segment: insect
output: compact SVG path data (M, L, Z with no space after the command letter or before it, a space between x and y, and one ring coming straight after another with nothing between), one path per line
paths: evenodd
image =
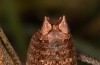
M67 20L66 22L65 16L61 16L63 17L60 17L56 24L54 24L50 23L50 21L49 17L45 17L43 25L40 31L36 32L32 37L30 43L27 53L27 56L26 65L78 65L77 63L77 59L81 60L81 61L89 63L95 65L100 65L100 60L97 60L92 57L79 53L78 53L73 45L72 37L68 27ZM7 38L3 32L1 28L0 29L0 65L22 65L22 64L17 55L10 44L10 43Z
M65 16L61 17L60 17L56 24L52 24L50 23L50 19L47 17L45 17L43 25L41 31L37 32L35 33L37 34L34 34L30 42L30 43L27 55L27 60L26 65L77 65L77 59L79 59L85 62L86 62L96 65L100 65L100 61L97 61L90 57L86 56L87 55L77 53L73 45L72 38L72 37L68 28L68 25L66 21Z
M70 65L77 65L76 58L76 52L74 47L73 47L71 35L68 29L68 26L65 20L65 16L64 15L62 19L62 16L54 26L54 24L50 24L49 21L50 21L48 17L45 17L45 19L42 27L41 32L37 32L33 37L35 37L31 39L30 45L29 47L27 61L28 59L27 64L28 65L30 64L35 65L67 65L65 64Z

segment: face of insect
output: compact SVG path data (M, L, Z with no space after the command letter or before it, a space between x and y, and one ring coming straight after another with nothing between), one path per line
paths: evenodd
M34 38L32 38L31 43L29 48L28 59L30 59L26 62L28 62L27 65L30 65L30 63L34 63L34 65L76 65L77 61L76 63L76 52L73 46L72 39L70 38L70 34L68 28L68 26L65 19L65 16L62 17L61 16L56 24L52 24L48 22L50 22L50 19L47 17L45 17L44 22L40 33L39 31L37 35L36 33L34 36Z
M68 26L66 22L65 16L62 17L61 16L56 24L51 24L49 23L50 19L47 17L46 16L41 30L42 35L41 39L44 40L48 40L50 42L55 41L59 41L57 40L61 41L65 41L63 40L67 39L67 35L69 31L68 30Z

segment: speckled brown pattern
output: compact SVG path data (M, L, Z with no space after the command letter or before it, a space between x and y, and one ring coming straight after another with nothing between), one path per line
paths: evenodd
M6 50L2 44L1 39L0 41L0 65L15 65L13 61L9 55Z
M69 33L67 22L66 24L65 16L64 16L57 21L60 21L56 23L58 24L50 24L49 22L49 18L47 17L46 16L42 27L41 32L36 32L33 36L30 42L30 43L27 55L27 60L26 65L77 65L76 56L76 52L74 46L73 48L73 44L70 32Z
M0 43L1 53L0 54L4 55L3 56L2 60L4 60L5 64L8 65L22 65L21 61L20 61L18 56L17 55L15 51L11 45L11 44L4 33L1 27L0 28ZM0 63L0 65L1 65L1 64Z

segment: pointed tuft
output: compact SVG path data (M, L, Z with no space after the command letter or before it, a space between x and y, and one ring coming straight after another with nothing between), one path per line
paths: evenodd
M50 18L45 16L43 25L41 31L42 35L46 35L52 28L51 24L49 22L50 19L48 19Z
M63 15L62 20L59 25L59 29L64 33L68 34L68 26L66 20L65 15Z

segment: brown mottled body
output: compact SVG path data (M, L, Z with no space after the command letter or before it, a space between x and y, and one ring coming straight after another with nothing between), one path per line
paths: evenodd
M63 18L60 17L60 18L57 23L58 24L50 24L49 22L49 18L47 17L45 17L44 23L42 27L41 32L36 32L32 38L30 43L27 55L27 60L26 65L77 65L76 56L76 52L74 46L73 48L73 44L70 32L69 33L67 22L66 24L65 16L61 17Z

